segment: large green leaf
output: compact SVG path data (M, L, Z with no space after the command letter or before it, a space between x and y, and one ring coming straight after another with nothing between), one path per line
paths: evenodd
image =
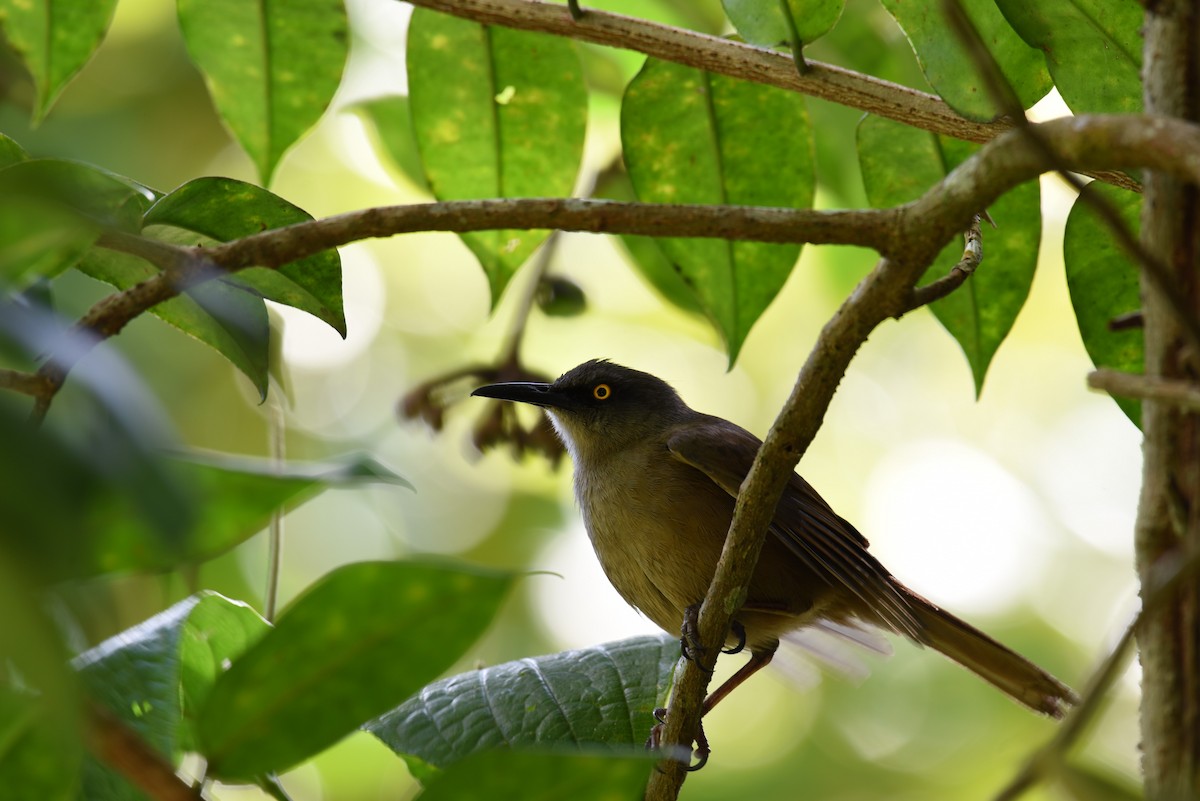
M244 0L177 0L180 27L190 55L204 75L217 110L255 164L264 183L268 184L282 155L319 119L338 88L348 51L348 26L344 4L333 0L275 0L255 2Z
M1012 27L1028 45L1043 52L1050 73L1065 102L1076 113L1140 113L1142 109L1142 87L1140 77L1144 10L1138 0L994 0L997 6Z
M1144 339L1142 329L1109 330L1109 320L1141 309L1138 273L1123 250L1117 245L1108 226L1102 222L1082 199L1077 199L1067 219L1063 245L1067 283L1075 316L1085 348L1096 366L1136 374L1144 373ZM1085 191L1095 193L1118 209L1127 226L1136 234L1140 227L1141 195L1104 184L1091 183ZM1141 403L1135 399L1114 396L1115 401L1135 425L1141 425Z
M649 58L626 92L621 112L621 130L626 164L637 195L643 201L662 203L732 204L804 208L811 206L814 191L813 144L802 96ZM800 245L697 239L659 239L659 246L675 265L726 342L732 365L752 326L780 290L800 254Z
M312 220L311 215L275 194L254 185L233 179L216 177L203 177L186 183L153 204L145 214L144 225L153 233L153 226L164 225L198 233L218 241L228 241L267 230ZM305 311L324 321L345 337L346 325L343 309L341 262L337 250L328 250L283 266L278 269L252 268L238 272L237 280L264 298Z
M397 708L364 727L400 755L440 768L490 748L616 748L643 745L654 723L651 710L664 705L679 653L678 638L663 635L642 637L487 667L435 682Z
M412 15L408 34L407 57L411 115L424 171L435 196L441 200L568 196L574 187L582 156L586 121L587 99L580 63L570 41L541 34L486 26L419 8ZM463 234L462 239L480 261L488 278L494 305L511 277L547 234L543 231L501 230Z
M115 12L118 0L0 0L0 24L9 43L22 59L32 75L37 94L33 112L34 122L40 121L70 80L87 62L102 41Z
M249 607L208 591L186 598L165 611L109 639L73 660L92 698L102 702L168 760L173 762L181 749L193 740L184 717L185 703L205 696L224 665L236 660L249 643L265 634L269 625ZM84 798L133 799L143 798L119 776L93 760L85 770Z
M845 5L845 0L786 0L785 4L777 0L722 0L722 5L731 22L743 39L750 43L769 47L792 43L793 29L801 43L808 44L829 32L837 24Z
M24 150L16 141L0 132L0 169L28 159L28 155Z
M883 5L902 28L916 54L923 73L935 91L955 110L967 117L986 120L997 116L998 112L969 56L946 21L941 0L883 0ZM992 0L962 0L962 7L999 66L1003 74L1026 108L1037 102L1053 85L1042 54L1028 45L1013 31Z
M423 801L494 801L498 799L520 799L526 801L641 801L656 755L644 753L600 754L515 752L506 750L493 750L473 755L433 778L419 798Z
M20 692L0 684L0 786L4 787L4 797L12 801L66 801L76 796L82 753L81 742L78 733L58 725L47 715L46 700L32 693Z
M431 191L424 173L413 127L411 107L407 96L387 96L361 102L354 107L370 122L381 144L395 165L416 187L426 191Z
M311 587L280 616L275 628L247 651L217 681L198 715L199 744L216 776L243 779L287 768L328 746L412 693L453 664L488 624L511 584L511 577L420 563L374 562L342 566Z
M984 262L962 287L931 306L934 315L960 344L971 368L977 393L981 392L989 364L1014 322L1027 297L1035 269L1040 238L1040 187L1031 181L1007 193L988 210L999 228L993 230L984 223L983 236ZM943 138L882 118L868 116L859 124L857 141L860 164L868 200L875 207L893 206L915 199L976 151L977 147L960 141ZM923 284L946 275L961 256L963 247L961 238L949 243L922 277Z

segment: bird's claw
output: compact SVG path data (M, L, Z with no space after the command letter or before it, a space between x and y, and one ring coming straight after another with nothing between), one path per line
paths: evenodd
M729 648L724 648L720 651L725 654L735 654L739 653L745 649L747 643L747 639L745 627L739 622L735 620L731 622L731 631L737 638L737 644Z
M701 722L698 727L695 742L695 747L691 752L697 762L687 765L686 771L693 772L699 770L705 766L712 752ZM667 708L655 708L652 713L657 723L651 729L650 734L645 744L646 750L651 751L661 750L662 736L665 729L667 712Z

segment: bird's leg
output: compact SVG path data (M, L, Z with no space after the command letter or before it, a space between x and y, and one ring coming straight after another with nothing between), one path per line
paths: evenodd
M752 649L750 658L748 662L705 699L702 709L701 716L707 715L715 706L731 692L755 673L770 663L779 644L775 643L767 649Z

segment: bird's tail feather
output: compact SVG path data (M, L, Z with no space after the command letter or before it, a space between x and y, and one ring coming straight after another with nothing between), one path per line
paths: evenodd
M1031 662L960 619L904 588L911 603L911 608L921 627L921 642L937 650L998 688L1020 703L1036 711L1058 718L1063 716L1066 707L1077 702L1078 698L1070 688Z

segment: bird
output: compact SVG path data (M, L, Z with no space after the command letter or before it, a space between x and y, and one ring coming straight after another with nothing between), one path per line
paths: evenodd
M575 495L590 539L605 574L622 598L667 632L674 632L707 594L729 528L738 492L762 443L758 437L733 422L691 409L668 383L651 374L603 360L589 360L550 383L512 381L475 388L475 396L535 405L544 409L573 461ZM750 660L704 701L705 714L739 685L770 662L785 634L814 625L872 626L933 648L987 681L1024 706L1057 719L1078 699L1069 687L1027 659L906 587L869 552L867 539L831 507L803 477L793 471L773 518L743 604L733 617L728 652L748 648Z

